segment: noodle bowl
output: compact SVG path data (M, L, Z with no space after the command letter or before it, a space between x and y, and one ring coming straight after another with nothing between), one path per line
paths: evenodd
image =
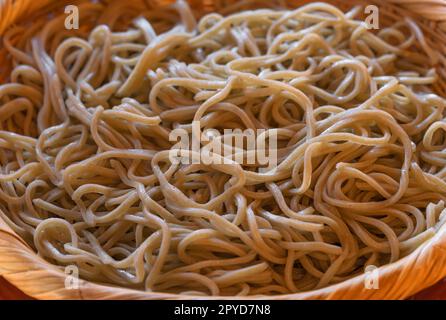
M8 82L0 87L0 217L44 258L57 266L77 266L83 279L136 289L198 295L268 295L313 290L354 277L371 265L376 267L397 261L431 238L444 221L446 189L444 99L436 94L437 76L433 66L439 57L427 44L418 25L408 18L378 31L369 30L359 18L360 6L344 13L330 4L314 3L294 10L262 9L223 15L213 13L196 20L186 3L180 1L170 7L155 9L133 20L132 25L114 29L120 11L110 10L98 15L96 4L83 4L78 8L85 19L98 18L93 30L63 30L64 14L43 26L36 25L17 41L20 26L9 28L3 43L15 63ZM247 157L249 152L224 143L225 155L177 149L169 137L174 129L183 129L191 140L209 128L217 130L224 141L225 129L264 130L268 146L274 138L277 165L267 170L260 163L241 163L231 160L237 153ZM173 150L191 158L202 157L199 163L172 163L169 153ZM217 165L203 160L206 156L227 157Z

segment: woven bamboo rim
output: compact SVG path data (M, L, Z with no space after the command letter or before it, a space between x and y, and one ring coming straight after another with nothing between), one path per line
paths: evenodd
M0 275L28 295L38 299L203 299L203 297L141 291L97 284L81 280L78 289L65 289L66 275L61 269L47 262L40 257L0 218ZM248 299L273 299L278 300L301 299L404 299L433 284L446 276L446 224L437 231L435 236L404 258L394 263L379 268L379 289L366 289L364 285L366 275L364 274L338 284L317 290L301 293L261 297L248 297ZM430 46L439 53L439 61L436 68L440 76L439 84L435 88L438 94L446 97L446 0L328 0L324 0L345 10L360 2L365 5L376 4L380 11L380 23L384 25L408 15L416 20L423 30ZM2 0L0 4L0 40L6 29L13 24L21 24L38 19L47 19L49 12L69 4L78 4L90 0ZM201 14L219 10L212 0L189 0L191 7ZM0 48L0 84L6 81L11 62L4 49ZM133 0L131 6L144 6L148 2L161 6L169 4L173 0ZM292 8L313 1L301 0L284 0ZM236 300L238 297L208 297L212 299L227 299ZM268 0L253 0L259 2L259 7L268 2ZM225 0L229 4L234 4L238 0ZM103 0L99 2L106 5L112 0Z

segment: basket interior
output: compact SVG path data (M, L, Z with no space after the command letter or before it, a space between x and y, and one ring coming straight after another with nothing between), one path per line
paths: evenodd
M380 23L384 26L389 25L409 15L417 21L423 30L430 46L439 53L439 60L435 67L440 77L433 91L442 96L446 96L446 37L442 20L435 21L429 20L403 7L380 0L368 1L358 0L354 1L331 0L324 1L335 5L344 11L357 4L367 5L373 3L380 7ZM0 15L0 20L3 19L3 23L0 27L0 37L10 25L21 25L25 27L38 22L44 23L53 17L55 13L61 13L66 4L76 4L89 1L80 0L74 1L60 1L19 1L5 2L3 10ZM205 0L190 0L189 2L197 17L212 12L225 12L228 7L234 6L241 10L273 7L277 5L285 5L289 8L294 8L305 3L314 2L305 0L290 0L279 1L260 0L246 1L242 6L237 6L238 0L225 0L221 1ZM125 14L137 16L140 10L150 10L151 7L167 5L175 1L167 0L143 0L139 1L132 1ZM12 67L12 62L4 47L0 46L0 84L8 81L9 73ZM91 30L97 21L89 21L81 24L86 31ZM99 2L106 6L120 1L103 0ZM9 5L8 10L4 8Z

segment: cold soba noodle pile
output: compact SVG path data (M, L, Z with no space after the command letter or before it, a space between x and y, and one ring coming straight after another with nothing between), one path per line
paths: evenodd
M11 27L3 39L14 64L9 81L0 87L1 217L45 259L60 266L77 265L83 279L143 290L198 295L269 295L304 291L327 286L363 273L367 265L382 266L404 257L433 235L444 220L446 191L444 99L433 93L441 91L433 66L439 57L429 47L419 27L408 18L381 30L368 30L360 17L363 7L344 13L328 4L312 4L296 9L240 11L231 15L209 14L197 22L183 1L170 7L152 9L127 24L119 20L117 4L107 9L98 4L80 5L81 29L65 30L63 14L46 23L36 22L32 28ZM176 143L168 135L179 127L192 135L192 121L200 121L199 134L207 129L265 129L265 136L277 140L278 165L264 172L261 165L230 161L220 165L172 163L168 153ZM226 144L232 155L246 152ZM196 152L183 150L183 155L196 156ZM94 30L84 28L95 23Z

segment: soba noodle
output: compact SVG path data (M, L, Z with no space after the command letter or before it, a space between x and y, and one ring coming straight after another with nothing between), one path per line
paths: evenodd
M377 30L369 30L359 17L362 9L357 7L346 13L329 4L315 3L295 9L265 9L241 11L228 15L208 14L197 21L185 2L138 12L138 18L130 20L121 0L106 7L97 3L80 4L80 30L64 30L64 13L45 23L38 19L31 27L12 26L4 37L4 46L14 61L9 81L0 87L0 217L46 260L62 267L76 265L83 279L149 291L202 295L267 295L298 292L324 287L363 273L366 267L386 265L407 255L435 234L445 217L446 169L445 100L433 92L441 92L434 66L438 58L415 23L408 18ZM278 166L262 172L262 165L230 161L221 165L172 163L169 154L176 142L168 138L173 129L183 129L193 137L192 121L199 121L198 134L214 128L224 136L224 129L263 129L267 137L277 139ZM225 145L232 155L248 151ZM182 150L182 155L197 156L195 151Z

